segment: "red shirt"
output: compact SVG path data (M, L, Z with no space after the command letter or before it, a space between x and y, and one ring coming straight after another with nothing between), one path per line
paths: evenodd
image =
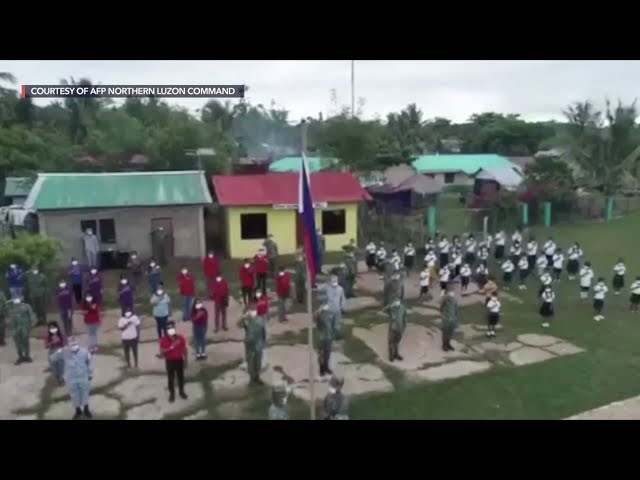
M219 273L219 261L217 257L210 258L207 254L203 261L203 267L205 275L207 278L216 277Z
M255 271L259 274L266 274L268 271L269 262L267 257L266 256L256 255L254 259Z
M227 281L223 278L219 281L216 279L211 285L211 295L216 305L220 305L224 303L228 304L229 290L229 286Z
M164 355L165 359L170 360L178 360L183 358L185 354L186 350L186 342L184 337L178 334L173 339L167 335L163 336L160 340L160 349L165 350L172 346L174 343L174 347L166 352Z
M240 268L240 275L241 287L246 288L254 288L254 271L252 266L246 267L243 264Z
M289 296L291 281L291 276L289 272L285 272L281 275L279 272L275 279L276 287L276 292L279 297L287 297Z
M206 326L208 319L208 311L204 308L198 309L194 307L191 316L191 320L194 325L202 325Z
M84 324L96 324L100 323L100 316L99 307L96 302L89 303L85 301L83 304L82 308L85 312L84 317Z
M185 274L179 274L177 279L179 286L180 294L184 296L194 296L195 292L195 281L193 276L189 273Z
M256 305L256 309L257 315L267 315L269 310L269 303L268 299L264 296L257 300Z

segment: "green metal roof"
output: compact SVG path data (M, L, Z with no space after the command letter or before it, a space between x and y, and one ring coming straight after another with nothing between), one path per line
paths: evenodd
M25 202L25 207L37 210L57 210L87 208L186 205L208 204L212 202L203 172L195 171L175 172L98 173L94 174L77 173L67 174L40 174Z
M512 166L511 162L505 157L494 154L446 154L444 155L427 155L417 157L412 164L414 168L418 173L441 172L456 172L460 171L469 175L473 175L485 167L505 167Z
M302 162L302 157L284 157L270 164L269 169L272 172L296 172L300 170ZM307 162L310 172L315 172L327 169L336 164L338 160L334 158L320 157L307 157Z
M6 177L5 184L4 197L27 197L35 181L35 178L27 177Z

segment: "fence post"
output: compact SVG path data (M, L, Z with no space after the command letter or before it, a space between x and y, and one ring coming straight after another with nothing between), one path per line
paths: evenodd
M551 215L552 211L551 202L545 202L544 205L544 226L546 227L550 227L551 225Z
M428 225L429 235L432 236L435 234L436 230L436 207L434 206L429 206L428 209Z
M606 202L606 218L605 216L606 221L610 221L613 217L613 197L608 197Z
M522 225L523 227L527 227L529 223L529 207L528 203L522 203L522 218L521 216L522 221Z

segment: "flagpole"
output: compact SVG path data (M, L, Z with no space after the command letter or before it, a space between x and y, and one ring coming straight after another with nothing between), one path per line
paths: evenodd
M309 371L310 410L310 419L315 421L315 383L314 360L313 335L313 329L314 325L313 318L312 291L312 283L311 272L309 266L309 262L306 262L307 276L306 274L307 304L307 309L309 317L308 330ZM307 143L307 129L308 125L304 119L301 126L301 143L303 157L306 153ZM309 233L315 235L317 232L311 232ZM308 256L311 252L307 252Z

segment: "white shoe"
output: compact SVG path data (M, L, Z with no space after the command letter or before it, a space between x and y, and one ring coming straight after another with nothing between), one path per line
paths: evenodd
M487 331L486 335L488 338L491 337L491 332L489 331Z
M594 315L594 320L596 321L600 321L600 316L596 315L595 317Z
M542 327L547 328L549 327L549 323L545 322L543 324L542 322Z
M602 315L598 316L600 317L600 320L604 320L606 318Z

